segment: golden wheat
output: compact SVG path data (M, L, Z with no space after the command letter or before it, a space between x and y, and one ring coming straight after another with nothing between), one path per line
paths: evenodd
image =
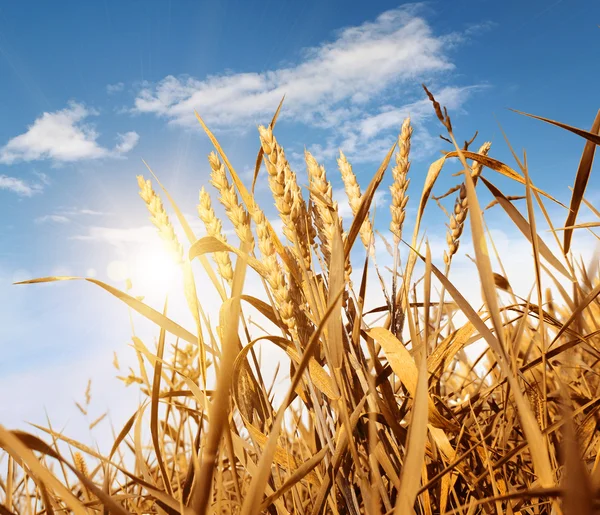
M144 176L140 175L137 178L140 190L139 195L144 201L151 216L150 219L158 230L161 237L170 251L175 260L179 263L183 263L183 248L178 239L160 198L158 194L154 191L150 180L144 180Z
M213 237L225 243L227 242L226 238L223 234L221 221L217 217L212 206L210 196L202 186L199 195L199 202L197 209L200 218L204 224L208 235ZM213 256L217 265L220 274L227 283L231 284L233 280L233 270L229 253L225 252L215 252Z
M401 131L398 140L398 149L396 153L396 163L392 170L393 182L390 187L391 197L391 202L390 206L391 216L390 231L392 232L396 247L402 238L402 229L406 214L405 210L409 199L407 192L410 180L408 176L410 165L409 159L411 140L413 130L410 124L410 118L406 118L403 123Z
M411 250L403 275L397 273L398 244L405 222L412 127L408 118L402 125L392 173L392 233L396 247L384 243L394 257L393 280L412 297L401 303L370 307L363 293L350 300L338 235L342 226L324 168L307 152L311 212L304 203L296 179L271 129L260 129L261 147L278 212L289 226L290 246L277 240L264 213L238 178L213 134L205 128L227 166L232 185L216 153L210 154L211 180L244 248L256 241L246 260L237 259L233 296L228 299L219 282L206 270L223 301L215 331L209 319L194 335L177 322L175 313L162 314L125 291L94 281L158 327L159 343L155 352L133 335L140 372L130 369L123 382L140 388L141 402L117 433L109 455L70 439L62 432L36 425L50 443L32 434L0 428L0 463L7 465L0 480L0 512L11 515L51 513L216 513L255 515L260 513L319 514L411 513L416 515L498 513L589 515L598 511L600 494L599 378L597 362L600 279L596 263L587 268L569 253L555 257L539 235L534 252L555 285L532 276L533 286L546 294L537 305L514 294L501 262L502 275L491 268L480 217L472 217L474 277L479 275L486 304L478 310L459 294L465 285L451 283L448 268L463 235L469 210L478 208L479 188L488 187L528 240L534 231L533 209L521 218L491 183L498 171L520 182L504 163L491 173L475 162L458 191L449 223L445 273L425 247L424 257ZM367 216L381 173L363 195L348 160L341 151L338 163L354 217L349 236L343 236L344 252L350 253L354 237L373 239ZM458 158L467 166L456 141L447 111L427 92L455 150L431 166L419 203L419 220L433 194L443 161ZM149 181L137 178L152 220L179 260L184 256L164 208ZM212 237L225 241L223 229L203 188L198 212ZM279 365L269 378L261 358L274 345L289 358L289 377ZM388 277L367 254L360 285L369 288L372 262L385 295ZM265 291L246 291L245 264L264 279ZM204 336L213 352L209 377L197 364ZM379 314L393 311L406 325L406 335L390 322L380 323ZM297 241L303 230L312 235L304 242L321 264L306 258ZM412 278L413 262L423 257L425 265L422 277ZM564 288L553 272L571 277L572 288ZM91 400L89 382L84 406L78 405L87 418ZM423 231L416 221L412 240L418 243ZM259 311L247 323L246 304ZM201 237L191 248L210 251ZM581 189L571 197L574 205L584 201ZM343 288L347 303L330 297ZM510 303L501 303L498 291L510 293ZM72 465L60 452L63 446L71 451ZM576 182L588 173L582 161ZM487 142L478 151L486 156L490 148ZM431 293L441 285L439 302ZM305 230L296 224L305 217ZM260 299L263 292L273 305ZM317 234L321 248L313 246Z
M351 165L340 149L340 156L337 161L341 176L345 186L345 189L352 212L355 217L361 203L361 191ZM367 216L361 226L360 231L360 236L364 246L368 249L372 249L373 233L373 228L370 220Z
M219 159L217 154L214 151L209 154L208 158L211 169L211 182L220 194L219 200L224 207L227 215L240 241L251 246L254 240L250 224L250 216L239 202L234 185L230 184L227 178L224 166Z
M458 196L455 201L453 212L450 216L449 228L446 235L448 250L444 250L443 258L447 267L458 250L461 237L468 212L468 206L466 188L464 182L460 187ZM481 173L483 166L477 162L472 165L472 175L475 181ZM487 155L491 147L491 142L486 142L480 148L478 153L482 155Z

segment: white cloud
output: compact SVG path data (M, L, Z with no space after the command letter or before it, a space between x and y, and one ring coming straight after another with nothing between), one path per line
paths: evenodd
M336 126L342 121L358 117L368 103L378 98L381 94L394 88L394 95L415 98L415 85L419 79L429 78L455 68L445 54L446 46L459 38L455 35L435 36L426 21L417 15L418 6L410 6L384 12L374 21L339 31L335 40L304 51L302 61L293 66L262 72L252 72L213 76L201 80L190 77L167 77L156 84L146 84L135 100L134 111L162 116L177 124L197 126L193 110L197 109L209 123L217 126L234 125L265 120L274 110L285 93L286 101L282 116L321 126Z
M124 87L124 83L122 82L116 82L118 83L106 85L106 89L108 94L112 94L117 93L123 91Z
M135 99L133 111L137 113L151 113L166 119L172 124L190 127L198 126L193 110L198 111L212 128L244 131L256 124L268 121L284 94L286 99L280 118L302 123L322 129L335 129L335 133L326 133L321 144L307 146L319 160L334 159L340 146L353 163L381 161L397 135L404 118L410 114L414 128L414 142L420 144L412 156L413 160L429 158L438 140L425 129L424 123L434 118L433 108L421 88L421 82L427 82L440 102L454 114L461 109L470 95L484 87L479 85L448 86L448 74L456 68L448 56L448 51L458 43L469 39L465 33L437 34L420 14L423 6L415 4L384 12L374 20L339 30L331 41L305 50L296 64L265 71L222 74L199 79L187 76L168 76L158 83L145 83ZM287 154L293 158L302 155L302 149L289 148Z
M146 226L130 228L121 228L93 226L88 228L88 233L84 235L78 235L71 237L71 239L106 243L116 247L119 247L126 244L142 244L153 243L158 239L157 230L151 226Z
M73 216L84 215L97 216L104 215L105 213L95 210L84 208L78 209L80 208L72 208L68 209L60 210L60 214L66 216Z
M46 174L42 172L35 171L33 172L44 185L50 185L51 183L50 177Z
M52 215L46 215L39 217L35 219L35 223L45 223L50 222L62 224L69 223L70 221L71 220L67 217L62 215L54 214L50 214Z
M35 219L35 223L45 223L49 222L65 224L70 222L73 217L86 216L99 216L105 214L102 212L89 209L69 208L67 209L61 209L56 212L55 213L41 216Z
M37 193L40 193L44 188L38 184L31 184L21 179L4 175L0 175L0 190L5 190L13 192L20 196L30 197Z
M338 203L338 213L340 218L352 221L354 217L344 188L339 188L332 191L333 200ZM371 205L377 208L384 207L387 205L386 196L386 192L382 189L376 191ZM362 192L366 189L367 185L365 185ZM350 227L345 227L346 231Z
M116 152L121 154L126 153L133 149L139 141L140 136L136 131L131 131L124 134L118 134L118 138L119 142L116 146L115 149Z
M68 162L114 156L131 149L127 145L122 149L118 148L125 143L131 145L133 140L129 132L124 136L130 139L124 141L122 136L119 144L115 150L111 150L99 145L97 141L99 135L91 125L84 123L88 117L98 115L97 111L75 102L71 102L67 108L53 112L46 112L29 126L26 132L11 139L4 147L0 148L0 163L9 165L21 161L29 162L48 159L57 162Z

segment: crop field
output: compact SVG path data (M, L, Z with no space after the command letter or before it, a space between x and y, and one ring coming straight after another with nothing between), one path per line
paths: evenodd
M197 112L197 120L215 148L209 155L210 184L189 184L199 190L197 214L206 231L199 239L167 188L151 170L137 177L140 198L169 253L182 271L181 290L195 326L186 328L171 315L167 299L159 311L134 295L94 278L85 279L112 295L114 302L155 324L156 344L133 337L138 366L121 379L130 388L139 388L144 399L124 426L115 428L112 449L104 455L49 424L35 434L0 426L0 514L104 513L119 514L396 514L590 514L600 512L600 364L600 274L597 254L590 265L570 251L573 239L600 226L600 212L586 197L596 147L600 142L600 110L590 131L535 116L535 122L580 135L583 153L563 203L536 186L525 156L513 151L514 164L499 162L489 141L466 141L447 110L425 86L424 95L438 120L446 149L429 167L425 177L411 175L411 120L407 117L378 169L360 186L350 160L340 151L336 170L326 168L305 150L305 171L293 170L277 137L277 118L286 105L283 99L269 125L259 127L253 181L242 181L214 134ZM535 272L528 297L516 295L501 268L503 249L494 246L485 222L486 209L502 210L529 244ZM481 286L483 306L474 306L461 293L465 285L449 280L454 259L466 235L472 240L472 280ZM267 181L282 225L278 231L254 196L256 182ZM376 230L375 198L385 177L389 182L389 230ZM353 215L342 218L332 192L331 176L341 176ZM437 203L448 205L446 227L427 228L422 216ZM263 355L274 347L284 355L272 380L263 374ZM450 164L460 167L455 188L442 192L435 182ZM220 298L218 321L207 317L202 292L211 288ZM442 255L432 255L428 234L446 233L446 247ZM519 184L521 196L505 195L496 184L501 176ZM366 307L367 291L375 286L385 301L375 309ZM76 279L69 277L42 277L19 288L36 288L37 283ZM249 275L259 277L260 292L243 288ZM378 266L375 249L388 253L390 266ZM584 210L598 221L578 223L577 216ZM481 204L482 191L494 198L491 206ZM420 196L408 198L410 181ZM552 230L538 231L540 222Z

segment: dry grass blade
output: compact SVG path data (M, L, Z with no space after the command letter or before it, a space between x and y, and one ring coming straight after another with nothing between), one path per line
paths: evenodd
M333 293L343 290L345 286L344 274L345 276L344 251L342 237L339 228L339 224L335 223L334 239L332 245L329 280L329 293L328 308L333 310L333 316L331 316L327 325L327 339L331 362L331 366L337 369L341 369L344 355L344 349L342 336L342 326L341 311L343 299L338 297L337 302Z
M481 176L481 179L486 186L517 227L530 243L533 243L532 231L529 223L500 190L485 178ZM554 255L539 236L537 237L540 254L558 271L570 280L572 280L572 276L562 264Z
M166 490L169 495L173 496L171 485L163 459L158 430L158 421L159 397L162 369L162 361L163 357L166 332L164 328L161 328L158 343L156 356L158 357L154 366L154 374L152 384L151 409L151 414L150 423L152 439L156 456ZM167 303L166 300L163 313L166 318L167 311Z
M61 281L82 280L95 284L113 295L146 318L172 334L192 344L197 344L198 338L188 331L159 312L148 306L136 298L129 295L101 281L92 278L74 277L45 277L14 283L17 284L32 284ZM206 347L207 352L214 353L212 348Z
M392 369L412 397L416 399L418 378L419 373L415 361L409 352L398 338L391 333L388 329L381 327L375 327L367 331L368 335L380 344ZM427 399L429 407L429 418L432 424L436 427L448 430L456 430L456 426L440 414L431 398L427 394Z
M563 231L586 228L588 229L593 228L600 227L600 222L585 222L583 223L566 227L559 228L555 228L556 231Z
M564 253L569 252L573 230L570 226L574 225L590 176L595 153L595 144L588 140L585 145L581 158L575 179L568 216L565 222L566 230L564 234ZM599 134L600 130L600 110L599 110L594 121L591 131L592 134Z
M462 155L461 160L465 169L464 173L467 190L467 196L471 211L471 224L473 244L477 260L477 267L481 281L484 299L488 307L502 353L499 357L511 385L524 431L530 446L534 467L543 487L549 487L554 486L554 477L546 445L536 420L522 394L518 383L508 368L505 349L505 339L495 286L492 269L482 224L482 215L474 185L469 169Z
M293 378L285 400L277 415L272 427L267 444L264 449L257 467L257 473L252 479L249 489L249 494L244 503L242 509L242 515L256 515L259 511L263 494L268 478L270 469L277 446L277 442L280 431L284 413L289 403L294 392L300 381L303 374L309 363L313 350L319 339L321 333L328 322L330 317L334 311L338 299L342 298L343 290L337 293L332 299L333 301L325 313L320 323L315 330L304 352Z
M428 404L428 377L425 358L423 354L419 369L411 420L409 428L407 449L404 461L397 500L394 513L400 515L411 513L415 513L414 506L420 482L420 474L416 472L422 469L425 456L425 447L427 436Z
M549 345L549 348L553 346L560 337L569 329L571 325L579 316L600 294L600 283L598 283L581 301L576 307L575 309L568 318L562 325L560 329L552 341Z
M565 515L592 515L598 512L594 510L594 504L592 488L590 477L581 457L581 450L577 438L576 428L573 422L573 416L568 406L570 400L563 387L563 400L565 404L562 410L565 423L563 427L563 450L565 458L565 478L564 485L565 489L564 504L563 508Z
M360 205L357 211L345 241L345 246L344 251L346 261L350 254L350 252L355 241L360 232L363 222L368 217L369 210L377 189L382 180L391 158L396 147L396 143L394 143L369 185L362 197Z
M222 434L228 419L231 382L230 380L236 354L239 347L238 326L240 318L240 300L246 273L245 245L243 243L242 252L237 258L232 287L231 297L221 308L224 320L224 341L222 341L222 358L219 371L216 394L210 409L211 428L207 438L207 443L204 449L202 464L191 492L191 500L193 509L201 515L207 512L211 492L211 488L215 465L218 457L217 453Z
M264 265L255 258L249 255L242 250L232 246L223 241L211 236L206 236L196 241L190 248L189 253L189 257L190 261L207 253L224 252L230 252L234 253L239 257L243 257L252 268L258 273L263 276L265 276L267 271Z
M461 151L461 153L465 159L470 159L485 166L486 167L516 181L523 185L526 185L525 178L507 165L497 160L487 156L468 151ZM531 188L538 193L544 196L562 207L568 207L544 191L532 185ZM458 151L452 151L445 154L446 158L451 158L460 157Z
M292 488L303 479L319 465L327 454L328 448L324 448L307 461L298 467L288 478L282 486L274 493L265 499L260 507L260 511L263 512L276 500Z
M583 138L597 145L600 145L600 135L592 132L588 132L550 119L530 114L516 110L512 109L511 110L519 114L543 121L547 123L551 124L564 129L578 135Z

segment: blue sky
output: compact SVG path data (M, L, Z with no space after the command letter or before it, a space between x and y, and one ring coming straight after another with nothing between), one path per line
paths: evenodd
M258 150L257 124L267 124L284 92L287 98L275 133L296 171L303 174L302 153L305 146L325 165L336 190L342 188L334 162L339 147L345 152L365 188L409 113L413 119L412 196L417 199L429 163L447 146L437 137L442 131L419 84L424 81L449 111L460 141L480 130L475 148L488 139L493 143L490 155L515 166L498 127L499 121L517 150L527 148L531 176L536 184L566 203L584 142L579 137L508 111L511 107L588 129L598 109L600 42L600 3L593 1L524 1L458 0L405 5L394 2L115 1L16 2L0 5L0 283L0 388L15 388L28 408L1 408L0 423L18 425L23 418L33 419L44 404L69 405L83 394L87 377L109 366L113 350L125 350L129 337L129 315L121 304L87 283L12 287L12 281L47 275L92 275L122 287L125 274L119 265L135 263L142 247L146 254L156 251L156 237L137 193L136 175L147 172L141 160L146 160L192 219L199 188L208 182L207 154L213 149L192 114L196 108L216 134L230 159L247 181ZM442 238L441 212L433 206L427 216L434 225L428 234ZM435 189L438 195L457 182L446 170ZM521 194L519 187L491 175L507 194ZM597 200L598 179L592 176L588 197ZM112 385L102 402L125 395ZM491 211L487 221L501 229L504 220ZM258 198L269 206L266 190L259 184ZM380 227L388 223L382 211Z

